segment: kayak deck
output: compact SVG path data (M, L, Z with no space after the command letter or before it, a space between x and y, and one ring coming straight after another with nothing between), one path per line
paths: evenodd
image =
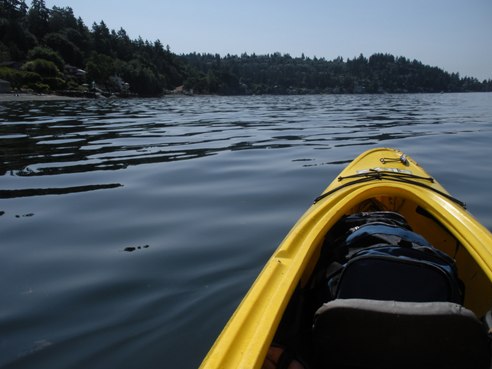
M309 286L315 273L326 236L337 221L346 215L377 208L401 213L414 230L422 235L437 248L445 252L456 260L460 278L466 285L465 306L481 318L492 306L492 237L489 231L482 226L463 208L463 204L451 197L441 185L427 174L415 161L395 149L374 149L363 153L344 169L294 226L266 265L217 340L202 364L201 368L260 368L274 338L285 325L279 323L289 315L288 307L295 305L300 292Z

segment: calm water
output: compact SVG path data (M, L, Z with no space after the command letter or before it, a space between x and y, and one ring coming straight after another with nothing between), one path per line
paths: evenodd
M366 149L377 146L399 147L419 162L454 195L467 203L470 211L487 227L492 230L492 94L474 94L254 97L183 97L158 99L19 103L0 103L0 368L196 368L273 250L312 201L350 160Z

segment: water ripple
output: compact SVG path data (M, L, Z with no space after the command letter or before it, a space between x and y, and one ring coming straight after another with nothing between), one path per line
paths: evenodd
M150 162L163 162L196 158L215 154L225 150L279 148L300 145L339 145L338 141L348 141L352 144L383 141L410 137L445 134L449 132L449 106L446 106L445 115L429 102L429 95L376 95L372 96L311 96L244 98L208 97L150 100L83 101L71 104L50 103L28 104L11 103L0 127L0 142L2 149L1 175L40 175L82 172L105 169L119 169ZM476 117L470 115L470 122L463 122L452 130L455 135L466 128L468 132L477 128Z
M0 319L0 367L61 369L87 367L128 369L161 367L196 368L211 344L269 256L302 212L351 159L367 148L384 145L399 147L417 160L424 159L423 166L452 193L468 203L469 208L487 227L492 228L490 180L491 172L487 158L492 155L492 94L440 94L432 95L360 95L222 97L212 96L153 99L5 103L0 106L0 256L2 264Z

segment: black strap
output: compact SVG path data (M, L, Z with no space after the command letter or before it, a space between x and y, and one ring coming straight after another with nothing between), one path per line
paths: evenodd
M376 171L372 171L370 172L344 177L339 177L339 180L350 178L358 178L353 181L343 184L317 197L314 201L314 204L326 197L343 188L353 185L376 180L387 180L414 185L428 189L456 203L465 209L466 209L466 204L450 195L423 183L412 180L409 178L424 179L432 182L432 178L413 176L406 174L402 175L397 173Z

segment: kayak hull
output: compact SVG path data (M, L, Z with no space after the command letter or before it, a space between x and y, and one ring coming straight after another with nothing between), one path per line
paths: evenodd
M284 312L295 289L307 283L317 263L325 235L339 219L346 215L362 211L373 202L380 204L387 210L398 212L404 216L415 231L421 234L436 247L454 257L467 291L464 305L480 317L492 307L492 234L467 212L461 203L449 195L443 187L412 159L396 149L376 148L365 152L349 164L296 223L271 257L216 341L200 368L260 368Z

